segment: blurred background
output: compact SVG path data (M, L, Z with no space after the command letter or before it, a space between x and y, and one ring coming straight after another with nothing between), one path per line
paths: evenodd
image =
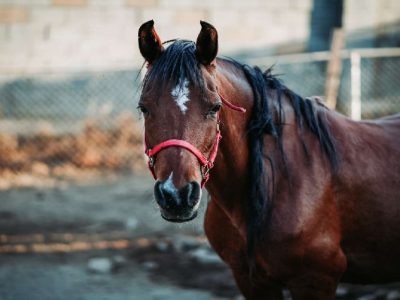
M0 299L241 299L229 272L209 247L203 233L201 214L193 224L174 225L161 220L152 196L152 181L145 166L142 141L143 126L136 109L140 88L142 59L137 46L137 29L144 22L154 18L157 31L163 40L178 38L195 40L200 30L199 20L206 20L218 29L220 42L220 55L232 57L246 63L266 68L274 65L274 72L293 90L303 96L324 96L327 105L354 119L376 118L400 111L400 1L393 0L58 0L0 0ZM337 293L338 299L400 299L400 284L382 286L357 286L341 285ZM203 198L203 212L207 199Z

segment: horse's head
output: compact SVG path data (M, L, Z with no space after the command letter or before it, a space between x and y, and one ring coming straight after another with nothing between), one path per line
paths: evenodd
M162 217L168 221L179 222L188 221L196 217L201 195L201 189L208 178L208 173L213 164L217 150L220 137L218 125L218 113L221 107L221 101L215 82L215 60L218 48L217 32L213 26L204 22L200 22L202 27L196 43L178 40L165 49L154 28L154 21L145 22L140 28L138 40L140 52L148 63L148 67L143 86L139 107L143 114L145 122L145 133L146 153L149 158L149 167L156 181L154 189L155 198L160 208Z

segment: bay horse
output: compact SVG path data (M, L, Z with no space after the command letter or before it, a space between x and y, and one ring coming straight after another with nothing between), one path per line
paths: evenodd
M293 299L334 299L338 282L367 283L381 283L400 280L400 115L369 121L356 122L326 107L314 98L303 98L288 88L268 70L264 73L257 67L250 67L228 58L217 58L218 46L218 32L211 24L201 21L201 30L196 41L176 40L166 47L156 32L153 21L148 21L140 27L138 35L139 48L148 65L138 106L144 116L144 138L149 167L155 179L154 194L163 218L172 222L186 222L196 217L203 185L207 190L210 197L205 216L205 232L211 245L231 269L239 288L246 299L283 299L282 289L287 287ZM298 78L306 84L308 78Z

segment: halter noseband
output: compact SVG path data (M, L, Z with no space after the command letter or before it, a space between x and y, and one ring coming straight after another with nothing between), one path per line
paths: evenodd
M155 161L156 155L163 150L170 147L178 147L183 148L187 150L193 154L198 160L200 164L200 169L202 177L201 187L203 188L209 178L209 173L214 164L215 159L217 155L220 139L221 141L222 137L219 127L219 117L218 115L216 134L213 145L208 158L199 150L194 146L188 142L184 140L174 139L170 139L162 142L151 148L148 147L145 134L145 153L148 157L148 167L154 178L156 180L155 169L154 171ZM245 108L237 106L231 103L219 94L219 96L223 104L224 104L230 109L244 113L247 112Z

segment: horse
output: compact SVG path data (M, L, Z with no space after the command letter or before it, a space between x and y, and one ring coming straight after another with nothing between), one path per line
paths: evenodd
M147 64L138 107L144 117L144 140L149 168L155 178L154 193L162 218L171 222L187 222L196 217L203 187L208 191L209 197L204 223L205 233L212 247L230 268L241 292L246 299L283 299L283 288L288 289L293 299L334 299L338 282L361 283L381 283L400 280L400 114L374 120L354 121L326 107L315 97L303 98L291 90L269 70L265 71L241 63L231 58L218 58L218 31L210 24L201 20L201 29L196 41L174 40L167 45L162 42L151 20L141 25L138 34L139 49ZM307 78L298 78L306 84Z

